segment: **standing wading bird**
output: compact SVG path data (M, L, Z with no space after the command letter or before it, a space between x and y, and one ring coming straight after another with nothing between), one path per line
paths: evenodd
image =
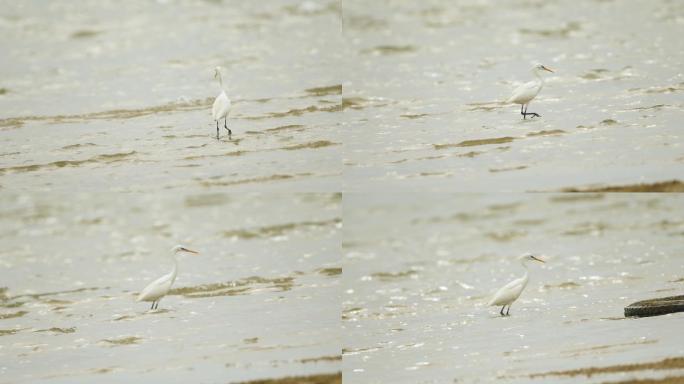
M531 261L536 261L544 263L544 261L532 255L526 254L517 258L525 269L525 273L523 277L514 280L504 286L498 290L488 305L493 306L497 306L501 305L503 306L500 312L501 316L509 316L510 306L520 295L525 288L528 282L528 271L526 262ZM504 309L508 304L508 309L504 315Z
M216 125L217 139L219 139L219 120L223 118L224 120L224 127L227 131L228 129L229 139L232 132L227 126L227 117L230 111L231 107L231 102L226 93L223 86L221 67L217 66L215 69L215 73L214 77L218 78L221 92L216 98L213 104L212 109L212 118L216 121Z
M510 98L505 102L510 103L521 104L521 113L525 120L527 115L532 115L532 117L542 117L538 114L533 112L527 112L528 105L540 92L544 85L544 81L542 75L542 71L555 72L541 64L536 64L531 71L536 77L537 79L521 85L515 90Z
M176 256L179 252L185 252L194 254L198 254L198 252L188 249L181 245L177 245L171 249L174 264L171 272L163 276L152 282L144 288L135 301L145 301L152 302L152 305L150 309L156 309L160 300L168 293L177 276L178 264Z

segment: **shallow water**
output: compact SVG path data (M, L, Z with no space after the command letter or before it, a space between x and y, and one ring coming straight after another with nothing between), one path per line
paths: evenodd
M0 183L6 188L25 190L70 190L76 185L85 190L150 191L165 189L339 192L341 135L339 131L341 104L341 82L334 63L339 59L340 31L339 5L332 1L310 5L296 1L223 3L218 1L145 2L90 1L86 2L29 2L5 4L0 21L0 44L7 60L3 61L0 102ZM224 80L234 106L228 123L233 132L231 141L222 126L218 142L210 112L212 100L219 92L218 82L212 78L216 65L225 67Z
M679 293L684 276L680 243L684 232L681 196L520 194L526 191L684 191L681 130L684 3L676 0L632 1L591 0L365 1L310 0L244 1L198 0L6 2L0 13L0 237L0 383L151 382L235 382L305 376L332 383L357 383L528 382L598 382L681 374L684 361L666 361L659 370L617 368L589 377L590 368L659 361L684 355L679 314L639 320L622 318L622 308L633 301ZM549 263L534 268L532 282L507 319L485 305L487 296L521 271L510 259L525 251L541 253ZM134 300L141 287L170 268L167 250L179 241L202 252L201 257L182 257L177 283L155 312ZM500 103L519 82L529 80L532 61L540 61L556 70L529 109L543 116L522 121L517 107ZM209 109L219 89L212 70L220 64L233 106L228 123L234 134L218 139Z
M257 195L231 196L223 193L146 195L79 194L78 199L49 195L4 194L0 206L0 242L4 243L0 263L4 272L0 294L0 382L29 383L121 382L130 379L152 382L234 382L259 378L338 372L341 364L339 323L341 206L339 194ZM198 256L179 257L179 273L173 290L160 303L157 311L149 311L150 304L134 302L135 295L149 282L172 269L168 250L179 242L202 253Z
M345 190L358 192L397 189L416 191L556 191L570 187L617 185L682 179L683 151L679 120L684 106L682 102L684 47L679 36L684 25L684 3L676 1L624 2L616 1L498 1L450 2L431 0L381 2L349 1L343 4L348 67L343 85L346 130L344 159ZM546 86L528 110L540 113L541 118L522 120L518 106L500 105L519 82L532 80L531 63L538 60L557 71L546 76Z
M651 318L624 319L623 308L636 300L680 294L684 275L681 247L684 225L680 212L684 209L683 195L604 194L560 195L524 194L432 194L427 198L421 194L376 195L344 194L343 277L344 382L353 383L529 382L532 377L539 382L603 382L638 377L664 377L681 371L644 371L595 375L529 377L536 374L580 368L650 362L684 355L684 336L681 331L682 313ZM546 264L530 265L530 285L512 306L509 317L499 317L499 308L485 306L491 294L524 271L513 258L530 251L546 259Z

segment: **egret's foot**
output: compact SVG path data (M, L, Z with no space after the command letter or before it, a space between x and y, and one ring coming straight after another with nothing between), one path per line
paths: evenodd
M521 113L522 115L525 120L527 115L531 115L531 118L538 117L542 117L538 114L533 112L527 112L527 106L525 105L521 105Z

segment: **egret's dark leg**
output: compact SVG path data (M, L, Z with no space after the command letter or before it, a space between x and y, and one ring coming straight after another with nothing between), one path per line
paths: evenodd
M533 117L542 117L538 114L533 112L528 113L527 111L527 107L526 105L523 113L522 111L524 118L528 115L530 115Z
M227 126L227 118L228 117L224 118L224 127L227 131L228 129L229 137L232 133L232 132Z
M155 303L153 300L151 308L150 309L150 310L154 309L154 305Z
M526 116L524 112L523 111L524 104L521 104L521 112L520 112L524 119L526 118Z
M219 139L219 123L217 119L216 124L216 128L217 134L216 138Z
M506 306L507 305L504 305L501 310L500 312L501 316L505 316L504 315L503 311Z
M508 310L506 312L506 316L509 316L510 306L510 305L509 303Z

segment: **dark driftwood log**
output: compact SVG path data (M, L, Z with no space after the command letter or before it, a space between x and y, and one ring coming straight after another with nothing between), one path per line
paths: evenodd
M675 296L645 300L636 302L631 304L624 309L625 316L628 317L634 316L638 317L655 316L678 312L684 312L684 295L682 296Z

